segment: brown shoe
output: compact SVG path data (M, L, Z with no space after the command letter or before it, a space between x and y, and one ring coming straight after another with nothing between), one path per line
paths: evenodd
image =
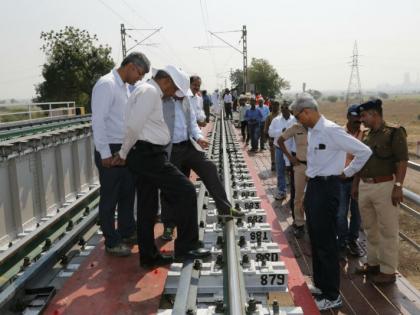
M373 276L372 277L372 282L376 284L391 284L396 282L396 277L395 273L393 274L387 274L380 272L379 273Z
M366 275L375 275L380 273L380 266L378 265L371 266L366 263L362 266L358 267L356 267L355 272L355 274Z

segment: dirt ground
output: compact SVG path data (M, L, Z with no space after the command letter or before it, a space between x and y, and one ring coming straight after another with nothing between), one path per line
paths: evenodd
M398 123L406 128L408 136L408 144L410 156L410 160L415 162L420 163L420 157L416 156L417 142L420 142L420 94L419 96L403 97L394 97L384 101L383 107L385 120L394 123ZM420 290L420 252L415 249L405 241L401 239L400 244L400 263L399 270L416 288ZM323 115L341 125L345 124L346 118L346 105L342 100L335 103L320 101L320 110ZM401 210L400 221L400 230L420 245L420 221L415 219L410 215ZM408 168L404 186L408 189L420 195L420 172ZM420 212L420 207L413 204L408 205Z
M417 142L420 142L420 95L416 96L405 97L394 97L383 101L383 106L384 118L386 121L399 124L405 127L408 135L408 140L409 152L414 155L416 152L416 148ZM337 101L335 104L327 101L320 101L320 110L327 118L332 120L341 125L345 123L346 119L346 109L347 107L344 101Z

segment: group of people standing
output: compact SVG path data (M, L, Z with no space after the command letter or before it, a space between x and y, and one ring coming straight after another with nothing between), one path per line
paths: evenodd
M108 254L116 256L127 256L131 254L130 245L139 243L140 265L144 268L152 268L171 263L174 259L179 261L210 256L210 251L202 246L198 236L197 203L195 187L188 177L191 169L197 173L216 202L219 218L226 220L245 215L238 209L234 209L230 203L213 162L206 158L204 151L208 144L200 129L200 125L206 125L206 107L200 106L200 94L201 78L195 75L190 77L180 69L171 65L158 69L150 69L150 62L144 54L137 52L126 56L119 67L99 79L93 88L92 97L92 125L95 148L95 161L99 172L100 188L99 214L101 227L105 240L105 250ZM173 227L177 228L174 255L165 255L160 252L155 243L154 229L159 207L167 237L172 237ZM136 193L137 195L137 222L135 222L133 208ZM151 70L153 77L145 82L139 82ZM118 223L115 227L115 213L116 209L118 213ZM161 208L159 204L159 191L161 202Z
M219 106L219 96L216 90L211 97L200 91L201 78L196 75L190 77L175 65L152 70L148 59L143 53L132 53L122 60L121 66L97 80L92 93L92 124L95 147L95 161L99 172L100 188L99 216L107 253L117 256L131 255L130 244L138 243L140 250L140 265L145 268L153 268L173 261L206 257L211 254L199 241L198 234L196 190L188 177L191 170L197 173L214 199L221 219L229 220L245 215L241 210L233 208L218 175L216 167L206 156L203 150L209 145L199 128L209 122L210 106ZM321 310L338 307L342 304L339 291L340 279L340 253L349 253L355 256L365 255L357 242L361 223L367 237L367 262L356 271L377 284L395 283L398 260L398 207L402 199L402 188L408 160L407 140L404 128L384 121L381 100L374 100L348 107L347 123L343 128L321 115L317 102L311 95L304 93L291 102L280 100L267 101L260 97L240 95L237 100L242 140L247 146L251 141L251 154L264 149L267 141L270 147L272 167L277 173L277 190L274 198L282 200L287 197L287 176L290 188L294 235L298 238L304 237L306 224L312 250L313 278L317 306ZM174 256L163 255L155 245L154 228L159 207L165 228L164 238L171 240L177 227ZM227 119L232 119L232 96L226 92L223 99ZM145 82L139 82L151 69L153 77ZM137 223L133 210L137 193ZM114 215L117 209L118 213L117 227ZM350 226L347 218L350 210ZM136 86L129 90L128 85Z
M278 183L276 199L286 199L286 182L285 177L289 175L291 207L293 219L293 232L297 238L304 237L306 224L312 251L313 279L314 286L310 289L315 296L317 307L322 310L339 307L343 304L339 293L340 281L340 259L346 259L347 254L358 257L366 255L358 243L359 231L362 226L367 238L367 262L355 270L355 274L362 274L376 284L387 284L395 282L398 262L398 226L399 204L402 200L402 188L408 160L407 135L403 127L385 122L383 118L382 102L378 99L361 104L351 105L347 110L347 123L342 127L327 119L320 112L316 101L310 94L302 93L291 105L286 101L282 102L280 113L276 114L278 102L273 101L268 133L273 139L275 150L274 164L277 172ZM285 172L284 165L289 171Z

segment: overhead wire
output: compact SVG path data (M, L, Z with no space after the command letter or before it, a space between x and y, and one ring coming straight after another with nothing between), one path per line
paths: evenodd
M181 59L172 46L169 41L162 32L160 32L156 35L160 36L165 45L167 49L169 49L170 53L166 52L169 58L165 58L165 59L175 61L175 64L177 64L181 66L187 71L189 71L187 66L185 62ZM148 26L153 27L153 24L144 17L141 15L139 13L134 7L129 4L124 0L122 0L123 4L135 14L138 18L142 20L148 24ZM172 63L174 62L169 62Z
M213 51L211 47L213 44L210 37L209 32L208 34L209 28L209 17L207 4L205 0L204 0L200 0L200 8L204 31L207 44L210 48L209 47L209 52L213 68L215 78L216 77L218 72L217 69L214 55ZM204 7L203 5L203 1L204 1Z

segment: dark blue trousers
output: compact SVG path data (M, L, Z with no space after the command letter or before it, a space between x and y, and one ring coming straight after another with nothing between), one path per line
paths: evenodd
M339 205L340 185L338 176L331 176L327 178L321 178L317 177L309 180L307 186L304 201L304 205L307 221L307 225L311 244L312 252L313 278L315 286L319 288L326 297L330 299L336 299L339 294L340 278L340 271L338 249L336 237L336 218Z
M95 151L95 163L98 169L100 185L99 220L105 240L106 247L112 247L120 243L122 238L131 236L135 233L136 227L133 210L135 194L135 176L129 171L127 167L118 167L106 168L102 166L99 152ZM110 144L110 148L112 153L119 151L121 144ZM116 208L118 212L118 227L115 229L115 212Z

